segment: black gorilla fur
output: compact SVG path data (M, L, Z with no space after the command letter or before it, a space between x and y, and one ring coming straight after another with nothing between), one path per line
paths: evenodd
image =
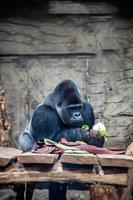
M104 141L100 136L93 138L91 134L81 127L85 124L91 129L94 124L94 115L92 107L89 103L81 100L80 95L78 89L76 85L72 80L66 80L59 83L52 93L47 96L43 103L38 106L33 113L28 129L21 134L19 139L21 148L24 151L29 151L37 140L44 138L47 138L59 142L61 138L65 138L69 141L75 141L80 140L85 142L91 144L98 146L102 146Z
M53 91L53 92L48 95L44 101L44 102L39 105L38 106L33 113L28 129L21 134L19 140L22 151L29 151L37 140L44 138L47 138L59 142L61 138L65 138L69 141L75 141L80 140L85 142L91 144L98 146L102 146L104 142L104 139L100 137L97 133L93 133L93 130L89 131L81 128L84 124L88 125L91 130L94 124L94 115L92 107L89 103L81 100L80 95L78 89L76 85L73 81L69 80L65 80L60 83ZM57 199L66 200L67 185L65 184L54 183L50 183L49 190L49 200L53 200ZM27 200L32 200L32 193L35 186L32 184L27 187Z

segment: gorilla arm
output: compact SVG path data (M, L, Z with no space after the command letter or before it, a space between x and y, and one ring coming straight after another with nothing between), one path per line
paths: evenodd
M53 139L54 141L58 142L63 138L67 139L69 141L74 141L72 142L78 141L82 141L88 144L89 145L94 145L98 147L102 147L104 144L104 140L95 130L91 129L92 130L88 130L81 128L68 128L70 129L66 128L68 129L64 129L55 135Z
M45 138L50 139L52 140L56 133L60 131L60 121L57 114L53 108L47 105L41 104L35 109L35 110L29 123L28 128L21 133L19 137L19 139L20 149L21 149L25 152L30 151L35 142L36 142L41 139Z
M29 131L27 130L24 131L24 132L20 134L19 139L20 149L24 151L25 152L30 151L32 148L35 142L35 141L32 136L31 136Z
M92 129L89 131L82 128L66 128L68 129L63 129L63 130L51 135L45 137L48 139L54 140L54 141L58 142L63 138L67 139L69 141L73 141L73 142L77 141L81 141L85 142L90 145L94 145L98 147L102 147L104 143L104 139L94 131ZM30 134L30 132L26 131L22 133L19 138L20 148L25 152L30 151L32 148L35 142L36 142ZM44 137L46 136L42 136L42 138Z

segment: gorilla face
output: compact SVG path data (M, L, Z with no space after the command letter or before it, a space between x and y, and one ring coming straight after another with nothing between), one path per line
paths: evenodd
M63 103L62 105L60 104L57 109L57 111L61 119L64 123L64 124L72 126L77 127L81 126L83 122L82 111L82 104L64 105Z
M81 126L83 122L82 111L83 105L82 107L82 102L80 98L80 95L76 86L73 81L69 81L65 82L65 81L55 89L54 93L54 97L53 101L55 102L54 104L57 112L60 117L60 118L63 122L65 124L69 126L79 127ZM65 83L65 88L64 90L64 86L62 86L62 84L64 85ZM63 87L63 91L62 89Z

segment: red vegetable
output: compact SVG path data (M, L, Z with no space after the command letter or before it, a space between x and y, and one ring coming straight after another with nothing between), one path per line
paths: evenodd
M121 154L125 152L126 151L122 149L121 151L121 149L119 150L115 148L113 149L115 149L114 152L112 147L112 150L108 149L104 147L105 148L99 147L97 147L93 145L89 145L85 143L79 141L75 142L68 142L66 139L62 138L61 140L61 144L63 144L69 146L75 146L75 147L80 149L81 150L87 151L87 152L95 154Z

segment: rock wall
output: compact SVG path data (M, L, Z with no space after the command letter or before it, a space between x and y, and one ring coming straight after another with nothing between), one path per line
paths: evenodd
M107 4L101 4L97 3L87 7L76 6L75 8L69 5L67 12L65 9L65 15L59 15L63 8L59 10L59 7L51 7L50 14L41 18L14 17L4 18L0 18L0 77L3 88L6 90L8 101L9 110L11 114L12 128L12 132L14 140L14 145L18 147L18 136L25 127L34 109L52 89L61 80L69 78L75 80L79 86L83 98L89 100L93 106L97 121L103 121L106 125L109 136L108 145L115 145L124 146L133 140L133 19L128 20L115 16L116 8L111 7ZM77 10L77 12L69 9L70 7Z

